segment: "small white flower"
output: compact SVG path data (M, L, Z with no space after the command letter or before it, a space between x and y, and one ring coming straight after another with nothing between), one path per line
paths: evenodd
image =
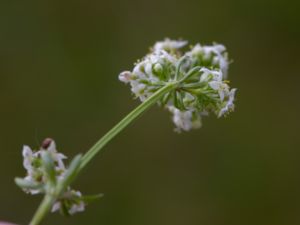
M47 141L47 145L48 145L45 149L51 153L56 153L57 152L56 148L56 144L55 141L49 138L50 139L46 139Z
M167 61L172 64L176 63L177 61L177 59L172 55L167 52L168 51L160 50L162 51L158 51L161 56L161 58L165 60L166 61Z
M52 207L51 211L52 213L60 210L61 206L61 202L55 202Z
M81 212L85 210L85 204L83 200L81 200L79 199L83 196L82 195L80 191L75 191L70 189L65 193L64 194L65 197L54 203L52 207L51 212L55 212L60 210L62 206L63 202L66 202L66 206L69 214L72 215L76 213Z
M122 72L119 76L119 80L125 83L130 83L132 93L142 101L149 97L158 88L156 85L161 82L162 76L164 76L164 68L167 68L169 76L173 75L172 70L176 71L175 70L175 65L178 60L167 52L163 50L158 50L146 56L134 66L132 73L130 71L126 71ZM172 78L168 77L164 77L166 83Z
M138 97L139 97L143 96L146 86L145 84L138 83L134 83L132 86L132 87L131 91Z
M133 75L140 79L146 79L146 76L144 72L145 62L143 61L138 63L137 63L134 68L132 74L133 72Z
M206 46L204 47L204 51L206 54L210 54L213 53L217 55L213 58L213 62L215 65L219 65L220 68L223 73L225 78L227 78L228 67L228 63L229 64L225 53L225 56L223 56L223 52L227 51L226 50L225 46L218 44L216 44L212 46Z
M63 160L67 158L64 154L58 152L56 148L56 144L54 140L50 139L47 139L43 142L46 142L43 147L46 151L50 152L51 155L54 161L57 165L56 169L59 170L63 171L65 170L65 166Z
M195 114L193 111L189 110L185 111L181 111L178 109L172 106L169 106L168 108L171 113L172 111L173 117L173 121L177 128L176 127L176 131L180 132L182 130L187 131L201 127L201 120L200 115Z
M209 82L210 87L215 90L217 90L220 97L220 100L223 101L226 95L227 96L229 93L229 86L225 83L221 81L213 81Z
M220 117L229 112L234 110L234 102L233 104L235 97L235 93L237 89L232 89L228 94L228 99L225 105L220 111L218 117Z
M202 72L203 73L200 78L200 82L207 82L211 80L216 81L222 81L223 77L223 75L222 71L212 70L205 68L201 68L200 72Z
M41 193L41 190L35 189L23 189L23 191L32 195L35 195ZM28 181L33 183L36 182L31 175L29 175L25 177L24 180Z
M70 210L69 211L70 214L72 215L76 213L81 212L85 210L85 204L82 202L78 203L80 204L73 204Z
M56 161L58 166L57 165L57 169L64 171L65 170L65 166L63 160L68 158L63 154L61 153L55 153L53 156L54 160Z
M55 166L56 179L60 180L63 179L64 174L66 170L63 160L67 158L64 154L60 153L57 151L55 142L51 139L47 138L49 139L45 139L40 150L34 151L28 146L24 146L22 151L23 159L23 165L27 172L27 174L24 180L31 182L35 184L45 184L47 181L47 176L45 173L42 163L41 155L43 151L48 151L54 162ZM35 194L43 192L43 189L27 189L27 188L23 190L28 193Z
M23 146L22 154L23 156L23 165L25 169L29 171L30 170L32 169L32 162L33 156L33 152L30 147L25 145L26 146Z
M189 42L185 41L178 41L167 39L163 40L165 41L156 42L156 43L153 48L154 51L162 50L169 51L177 50L185 46Z
M34 151L28 146L23 146L22 154L24 158L23 163L24 167L27 171L26 176L22 179L18 178L17 184L22 188L24 192L34 195L43 193L45 194L49 194L49 186L52 192L52 184L59 184L65 177L66 172L68 171L65 166L63 160L67 158L64 154L58 152L54 140L48 138L43 141L40 149L38 151ZM82 196L81 192L73 190L69 187L66 187L67 190L62 193L53 205L51 211L54 212L60 210L62 207L67 208L68 214L72 215L73 214L84 211L86 204ZM46 151L49 157L54 161L54 167L46 169L44 163L46 163L43 156ZM55 174L55 182L49 179L49 170Z
M119 74L119 80L125 83L129 83L132 78L132 73L129 71L125 71Z
M216 44L212 46L203 46L203 50L206 54L213 53L211 52L218 54L222 54L226 49L224 45L218 44Z
M72 215L78 212L81 212L85 210L85 204L82 200L80 201L78 202L80 203L73 204L69 210L69 213ZM82 197L82 196L81 192L77 191L73 194L77 197Z
M154 76L153 72L152 67L154 63L158 63L156 62L153 63L151 62L150 61L146 63L145 68L145 73L149 76L150 80L152 77L152 80Z
M218 44L216 44L212 46L201 46L200 44L196 44L193 49L189 52L186 54L197 60L199 60L198 56L199 57L202 56L204 60L209 61L211 60L211 66L217 66L222 72L225 78L227 78L228 68L229 63L227 57L226 50L225 46Z

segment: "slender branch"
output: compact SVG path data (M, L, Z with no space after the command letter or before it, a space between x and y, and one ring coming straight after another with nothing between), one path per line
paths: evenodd
M95 155L100 152L101 149L113 138L119 133L127 126L133 121L136 119L144 112L148 109L165 95L176 87L177 87L177 83L169 83L164 87L155 92L155 93L148 98L141 104L124 118L99 140L87 153L83 156L79 170L82 170Z
M29 225L39 225L40 223L51 209L52 206L55 200L55 198L54 197L47 194L44 197L44 198L36 212Z
M119 133L148 109L154 104L158 101L166 94L178 86L178 82L174 82L166 84L167 85L158 90L130 113L102 137L81 159L80 165L77 170L78 174L100 151L103 147ZM51 209L52 206L56 200L57 197L60 196L64 188L59 185L55 191L55 195L46 194L43 200L29 225L39 225L42 220L47 214Z

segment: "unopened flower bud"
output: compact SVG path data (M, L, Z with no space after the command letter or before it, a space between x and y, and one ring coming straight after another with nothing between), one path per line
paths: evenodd
M155 73L160 75L163 71L163 68L161 64L157 63L154 65L154 71Z
M128 83L132 78L132 73L129 71L125 71L119 74L119 80L125 83Z
M46 138L42 143L41 147L44 149L48 149L49 145L50 146L53 141L54 140L50 138Z

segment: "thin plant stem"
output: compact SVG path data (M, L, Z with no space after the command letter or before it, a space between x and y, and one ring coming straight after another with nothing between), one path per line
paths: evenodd
M51 209L52 206L55 200L54 196L49 196L51 195L46 194L35 214L31 221L29 225L39 225L41 222Z
M80 166L79 170L82 170L93 157L112 139L126 127L154 104L163 96L171 90L175 88L177 85L177 83L171 83L169 84L168 84L164 87L160 89L152 95L130 113L116 125L97 142L83 157Z
M82 158L78 169L78 173L99 153L104 146L125 128L141 115L144 112L161 99L164 95L178 87L178 82L173 82L165 85L165 86L158 90L141 104L131 112L116 125L109 131L89 150L87 152ZM57 197L60 196L64 188L60 187L58 191L57 189L55 195L46 194L30 223L30 225L39 225L42 220L49 212Z

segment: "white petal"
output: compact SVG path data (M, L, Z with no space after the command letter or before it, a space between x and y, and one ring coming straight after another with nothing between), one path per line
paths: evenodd
M33 153L30 147L26 145L23 146L22 154L24 158L27 157L31 157Z
M228 110L227 107L225 107L221 109L218 115L218 117L220 117L224 115Z
M153 76L152 69L152 64L151 63L147 63L145 67L145 70L146 74L151 75L149 76Z
M143 71L142 72L142 67L144 67L144 62L141 62L139 63L135 66L133 70L133 74L137 76L137 77L142 79L146 78L146 77Z
M121 82L127 83L132 79L131 76L131 72L129 71L122 71L124 72L120 73L118 77Z
M137 95L140 95L141 93L145 88L146 87L145 84L140 84L138 83L137 85L133 86L131 90L133 90L131 91Z
M51 212L55 212L60 210L61 204L60 202L58 202L54 203L54 205L52 207L52 208Z
M50 152L56 153L57 152L56 148L56 144L55 141L52 140L48 148L46 149Z
M153 49L154 51L165 50L176 50L181 48L185 46L188 42L186 41L179 41L167 39L166 39L163 41L158 42L154 45Z
M225 92L223 90L219 90L219 94L221 101L223 101L225 96Z
M221 44L217 44L212 47L213 51L220 53L224 52L226 49L227 48L223 45Z
M82 202L78 203L80 204L73 204L71 208L69 209L69 213L72 215L78 212L81 212L85 210L85 204Z
M216 90L219 90L220 89L220 85L221 83L217 81L211 81L210 83L209 81L209 85L212 89Z
M27 171L28 173L32 168L32 163L33 153L30 147L28 146L24 146L23 149L22 154L24 158L23 161L23 166Z
M171 63L175 63L174 64L178 61L177 60L174 56L171 55L167 52L163 50L160 51L161 56L165 58L165 59Z

